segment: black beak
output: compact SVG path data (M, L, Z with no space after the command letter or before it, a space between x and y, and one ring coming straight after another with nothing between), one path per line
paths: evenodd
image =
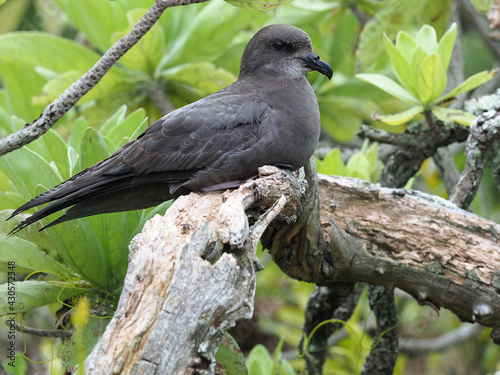
M333 72L332 67L327 63L321 60L320 59L320 58L316 53L312 52L305 58L303 58L304 63L305 61L305 66L310 69L313 70L317 71L326 76L330 79L332 78Z

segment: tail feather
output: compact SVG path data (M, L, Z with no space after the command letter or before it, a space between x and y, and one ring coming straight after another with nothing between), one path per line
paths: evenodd
M166 174L162 173L146 175L117 175L93 176L89 173L84 175L80 174L78 179L73 178L36 197L17 209L7 220L26 210L46 203L50 203L23 221L7 235L10 236L39 220L65 208L71 207L66 213L40 230L69 220L103 213L116 212L148 208L178 196L180 192L175 194L170 194L170 184L185 180L192 176L193 171L180 171Z

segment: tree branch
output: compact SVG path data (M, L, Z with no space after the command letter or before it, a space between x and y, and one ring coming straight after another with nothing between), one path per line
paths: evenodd
M459 181L455 188L450 200L460 207L468 207L474 198L479 188L480 182L484 172L484 169L493 145L500 140L500 112L492 110L476 117L471 125L471 131L467 140L466 153L467 160L464 171L461 176Z
M17 331L36 336L45 337L56 338L60 338L64 339L72 337L73 333L60 329L50 330L46 329L42 329L25 326L18 323L14 323L14 326ZM9 323L9 325L13 323Z
M304 181L294 178L290 172L283 172L274 167L260 168L261 178L247 183L234 191L193 194L176 199L165 217L156 216L147 223L141 234L135 237L130 246L131 259L117 310L100 341L86 361L87 374L136 374L146 370L150 373L172 374L213 371L215 364L214 357L221 335L239 320L252 318L255 287L255 253L259 237L264 229L278 214L293 218L304 188ZM271 207L252 226L248 220L245 211L254 206Z
M0 140L0 156L17 149L31 142L44 134L89 91L98 84L98 83L114 64L146 34L157 21L165 9L169 7L185 5L207 1L208 0L156 0L152 7L145 14L131 29L126 35L119 40L110 48L106 52L96 63L96 64L66 90L52 103L44 109L42 113L32 124L28 124L22 129Z

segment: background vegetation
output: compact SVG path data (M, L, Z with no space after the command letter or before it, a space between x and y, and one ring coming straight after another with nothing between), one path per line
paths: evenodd
M166 112L217 91L236 79L243 48L254 33L264 25L276 23L292 24L306 30L312 38L315 51L334 68L332 82L313 72L309 77L317 95L322 116L323 134L317 154L319 172L357 177L375 182L382 168L386 150L381 146L361 141L356 135L361 123L394 132L401 132L407 124L392 126L371 119L373 113L390 114L409 109L412 105L356 77L357 73L379 73L396 79L384 46L384 32L391 41L401 29L414 37L424 23L434 27L439 40L449 27L451 17L460 25L458 39L463 51L465 77L496 66L498 62L477 33L456 15L453 0L370 0L350 1L298 0L265 13L257 13L234 7L222 1L213 0L209 3L169 9L139 44L130 50L93 90L43 137L28 146L0 158L0 220L8 217L12 211L29 199L107 156L122 144L135 137ZM9 238L4 237L16 223L0 221L0 282L5 282L8 261L16 260L17 290L24 304L23 325L54 329L54 322L79 328L72 340L81 349L72 353L59 339L26 337L26 359L18 354L16 374L40 372L63 375L66 365L75 366L98 338L88 336L88 332L104 331L107 317L68 321L67 311L72 305L84 309L85 300L71 298L86 293L93 317L99 310L112 312L126 271L129 242L148 218L168 207L167 203L154 209L97 216L65 223L39 233L35 226ZM4 137L36 119L43 109L83 73L145 13L153 0L0 0L0 137ZM272 354L275 350L290 362L281 365L281 374L300 370L305 366L294 350L300 338L303 313L312 285L287 279L264 251L260 256L266 268L259 274L254 319L236 326L231 333L249 359L248 366L251 374L274 373ZM500 350L492 344L485 329L475 340L439 353L416 356L400 354L395 374L484 374L500 371ZM368 303L364 300L330 349L324 374L358 374L371 342L369 334L372 326ZM401 323L398 327L401 337L427 338L437 336L460 325L458 319L444 310L439 317L428 307L422 307L401 292L397 302ZM472 208L477 214L500 222L500 203L498 187L488 171ZM432 161L427 161L412 186L434 194L447 196ZM463 149L454 148L456 165L464 165ZM487 11L490 5L487 1L476 1L479 12ZM0 327L0 343L5 348L6 327ZM451 76L449 89L460 84ZM412 120L421 122L422 114Z

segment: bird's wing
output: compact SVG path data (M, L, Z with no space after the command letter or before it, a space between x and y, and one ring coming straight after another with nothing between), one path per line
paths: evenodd
M231 153L250 148L258 142L262 134L262 123L268 121L274 112L267 103L241 95L232 95L228 96L222 95L208 97L171 113L159 120L145 131L138 139L125 145L108 159L94 168L93 173L100 175L114 175L126 173L147 174L170 171L194 171L207 167L216 168Z
M156 122L134 141L129 142L108 158L31 200L13 212L12 217L30 208L53 201L55 202L33 215L31 222L67 207L102 196L109 196L114 192L126 193L127 189L149 184L173 184L172 192L201 169L208 167L215 168L233 153L250 148L257 143L261 135L261 125L268 120L274 111L266 103L244 95L222 95L218 93L172 112Z

